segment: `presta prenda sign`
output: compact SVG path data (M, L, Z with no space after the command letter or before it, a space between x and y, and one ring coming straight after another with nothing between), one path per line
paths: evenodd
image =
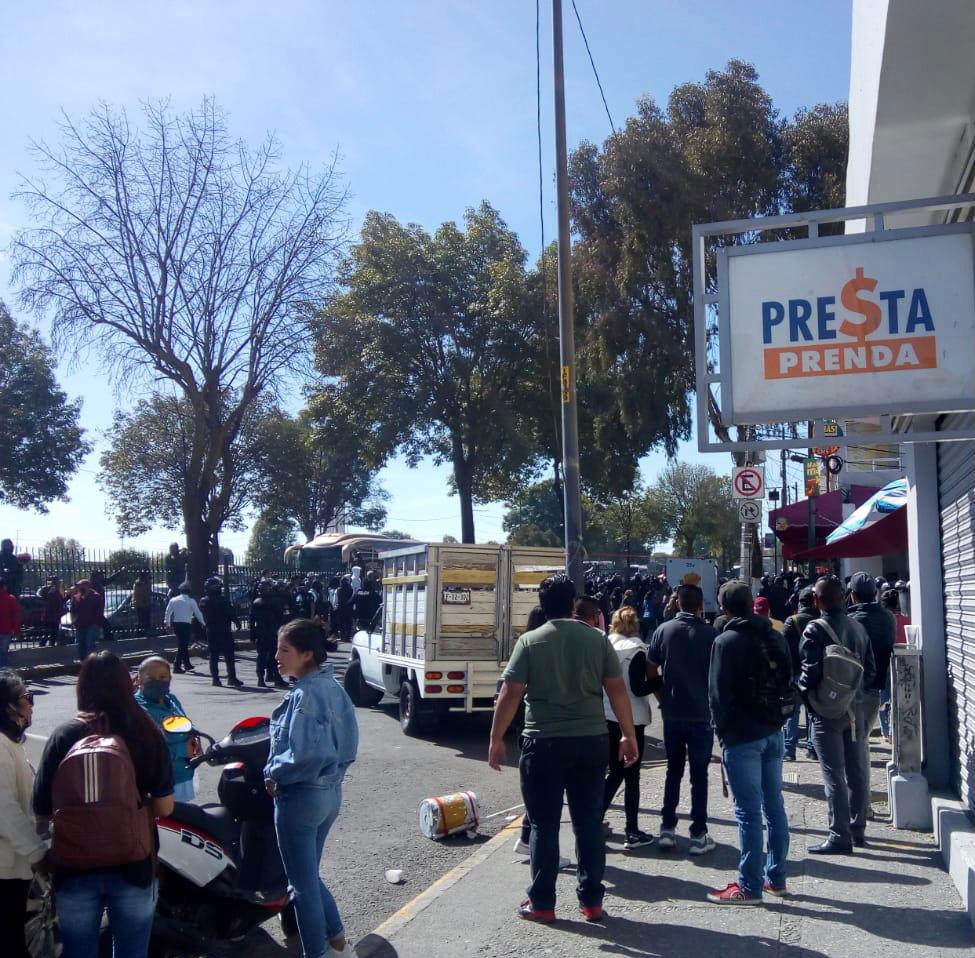
M975 408L975 282L971 225L951 226L739 247L722 250L719 312L722 374L730 370L730 389L723 386L722 414L727 423L768 422Z

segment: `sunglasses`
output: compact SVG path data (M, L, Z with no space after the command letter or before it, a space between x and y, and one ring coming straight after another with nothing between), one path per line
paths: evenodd
M34 692L30 690L25 690L22 696L30 705L34 705Z

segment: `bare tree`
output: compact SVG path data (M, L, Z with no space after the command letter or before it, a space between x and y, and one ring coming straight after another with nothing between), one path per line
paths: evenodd
M131 126L126 113L101 104L81 124L64 117L60 146L33 143L42 174L25 180L19 195L27 203L35 224L16 235L12 248L14 274L24 306L50 316L55 344L79 355L92 354L119 386L163 380L171 382L193 410L187 484L182 509L190 558L190 579L199 586L206 573L208 546L220 530L213 525L228 510L213 498L231 494L232 485L216 478L249 410L264 394L273 395L303 368L311 353L304 329L305 308L327 291L348 227L335 159L323 171L281 170L275 138L269 137L256 151L230 137L225 116L209 98L195 111L175 115L167 102L146 104L141 131Z

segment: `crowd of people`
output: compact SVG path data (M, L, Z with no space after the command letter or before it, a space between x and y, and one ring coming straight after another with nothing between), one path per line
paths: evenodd
M116 958L146 958L159 896L154 861L158 843L154 819L172 815L176 802L192 801L194 793L191 760L201 751L191 723L175 727L170 718L187 714L172 689L174 669L162 655L144 659L134 677L116 655L105 650L86 655L77 680L77 715L55 728L47 742L35 775L22 745L33 718L34 696L19 674L9 669L0 670L0 929L12 958L28 958L25 931L29 891L34 872L51 878L64 958L88 958L99 953L105 912ZM264 771L265 787L274 802L274 826L305 954L314 958L352 956L336 902L318 874L324 843L341 807L342 781L358 750L358 730L353 706L326 662L328 633L319 621L296 617L278 629L274 654L276 674L292 679L286 695L271 717L269 756Z
M231 631L247 625L259 649L257 684L282 686L272 658L278 627L295 618L315 619L327 627L330 641L350 640L356 628L370 628L382 601L380 574L355 564L347 574L329 576L293 574L284 579L264 570L252 581L237 602L231 601L219 576L208 577L198 598L187 578L188 553L174 542L163 560L168 600L160 623L158 607L154 613L154 588L149 570L105 572L98 568L66 589L58 575L49 575L36 594L41 601L39 647L63 644L65 616L73 631L78 661L83 661L101 641L114 639L113 624L106 615L106 597L111 587L118 594L123 577L132 583L126 590L136 621L136 635L155 638L158 624L174 633L179 641L175 672L192 669L191 650L195 643L206 647L214 685L222 684L219 669L221 660L225 661L227 685L240 687L243 683L237 678ZM0 543L0 668L8 666L10 644L22 631L24 615L19 601L25 568L9 538Z
M690 793L688 855L701 856L717 847L708 831L709 777L716 737L738 824L740 853L737 875L724 887L706 894L715 905L751 905L787 893L790 830L783 799L783 762L795 759L801 709L805 705L808 751L821 765L829 831L807 851L816 855L847 855L866 845L870 806L870 739L888 689L891 655L905 624L898 591L860 571L845 582L827 575L811 583L796 574L764 580L758 595L743 581L723 581L718 596L721 613L711 624L704 615L704 595L698 583L617 583L586 580L587 595L577 597L573 582L561 574L543 582L539 605L511 654L496 703L489 748L489 765L499 770L507 757L504 735L525 702L519 769L526 814L516 850L529 853L531 880L517 914L528 921L555 921L556 874L565 863L558 854L562 799L567 798L576 843L579 908L587 921L602 921L606 836L613 834L604 817L621 784L624 788L624 852L654 844L665 850L675 849L683 777L689 767ZM640 769L646 730L652 720L651 697L660 705L666 768L660 826L656 838L640 828ZM657 612L649 636L638 610L649 606Z
M813 855L845 855L866 844L870 807L870 734L880 715L892 651L904 623L887 607L897 595L863 572L844 583L833 577L762 582L763 595L736 579L720 585L720 614L712 624L704 614L704 594L696 582L587 583L587 593L578 597L570 578L558 574L542 582L536 607L507 664L494 711L488 761L496 769L506 761L505 734L524 702L519 768L526 813L516 848L530 856L531 880L517 914L528 921L554 921L561 811L566 794L576 840L579 907L587 921L602 921L608 808L623 787L623 850L632 853L651 844L701 857L717 847L709 832L709 779L716 737L739 828L740 864L732 882L706 895L715 904L746 905L787 893L790 832L783 799L783 762L795 757L803 704L809 753L822 767L829 833L807 849ZM218 578L209 579L199 603L181 581L165 613L178 639L175 662L154 654L142 662L134 678L115 654L88 649L77 682L78 715L53 731L35 776L21 747L32 718L33 696L17 672L0 670L0 927L21 941L32 872L53 874L65 958L90 956L105 909L119 958L145 956L156 899L151 821L195 796L190 762L201 750L191 725L167 728L166 717L187 715L173 688L174 677L192 667L189 644L195 627L206 631L214 683L223 658L230 683L236 685L231 629L242 625ZM341 805L341 780L356 754L358 734L352 705L325 662L330 641L341 631L332 590L351 592L354 613L370 619L378 608L378 578L350 574L323 585L314 579L283 583L263 574L253 583L250 626L258 645L258 682L288 690L274 714L265 785L275 804L275 827L306 956L351 955L335 899L318 876L323 846ZM127 823L107 865L89 837L106 831L97 807L71 805L72 759L108 735L128 761L132 806L152 811ZM666 768L658 835L641 827L641 764L647 731L653 721L653 701L661 712ZM690 770L688 842L678 836L683 779ZM647 601L655 610L647 633ZM111 832L119 832L116 807Z

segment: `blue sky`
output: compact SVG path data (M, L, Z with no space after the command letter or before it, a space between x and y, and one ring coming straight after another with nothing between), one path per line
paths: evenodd
M276 3L176 0L150 5L94 0L73 4L39 0L31 4L4 4L0 16L0 58L5 76L0 121L5 149L0 174L0 249L24 220L24 208L11 198L20 174L34 171L28 140L54 137L61 108L77 117L101 99L136 112L145 98L169 96L176 107L190 107L209 94L229 113L233 133L255 142L272 129L280 139L285 163L323 163L337 147L351 196L348 209L355 230L368 209L379 209L432 229L485 198L497 207L533 257L539 248L535 107L535 4L530 0L424 0L341 3L336 0L280 0ZM577 0L613 118L619 127L644 93L664 102L671 89L737 57L754 63L780 111L848 98L851 0L696 0ZM95 482L97 450L71 484L69 503L54 503L47 517L0 506L0 530L30 549L56 534L73 535L91 547L110 547L119 541ZM390 494L389 524L425 539L459 534L459 507L447 493L447 470L423 463L416 471L395 460L381 476ZM568 0L565 18L568 133L570 148L584 138L601 143L610 129ZM58 375L70 395L84 398L82 423L96 442L125 396L116 396L92 360L77 369L63 356ZM547 237L554 236L550 4L542 0L543 118ZM492 504L476 513L478 540L501 539L502 504ZM19 316L5 255L0 252L0 294ZM679 455L727 471L729 456L700 456L689 443ZM147 547L167 544L174 536L161 528L136 541ZM654 453L643 461L644 478L651 482L666 460ZM227 534L225 542L242 553L247 534Z

